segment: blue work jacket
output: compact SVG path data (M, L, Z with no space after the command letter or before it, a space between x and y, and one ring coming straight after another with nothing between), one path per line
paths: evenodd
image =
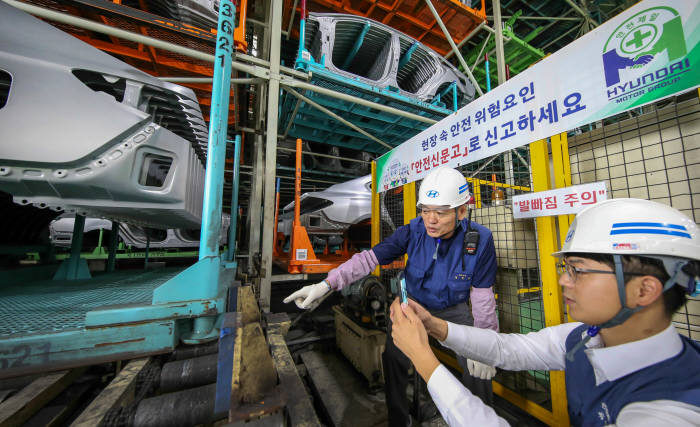
M571 424L575 426L600 426L615 424L619 413L626 405L635 402L644 402L658 400L670 400L687 403L691 405L700 406L700 345L682 335L683 349L678 355L629 374L616 380L604 382L596 386L594 369L582 349L577 352L573 361L566 360L565 374L568 406ZM582 338L582 333L590 326L583 324L569 333L566 342L566 350L570 351Z
M451 238L441 240L438 248L437 240L428 235L421 217L413 219L408 225L401 226L391 235L372 249L380 264L387 264L405 254L409 255L405 271L407 290L411 298L430 310L440 310L468 300L471 287L488 288L494 284L496 272L496 256L493 238L489 229L475 222L471 221L471 228L479 232L480 238L475 255L464 254L464 235L467 229L467 219L462 220Z

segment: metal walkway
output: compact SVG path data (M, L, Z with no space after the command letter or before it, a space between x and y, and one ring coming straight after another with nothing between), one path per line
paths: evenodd
M45 280L0 287L0 339L11 336L58 332L85 328L85 316L88 312L117 305L151 305L153 290L178 273L182 269L168 269L146 271L139 274L128 270L104 274L88 280L64 281Z

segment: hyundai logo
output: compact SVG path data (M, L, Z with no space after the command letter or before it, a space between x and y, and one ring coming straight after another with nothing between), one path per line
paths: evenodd
M434 198L438 197L439 193L438 191L434 190L429 190L426 195L430 198Z

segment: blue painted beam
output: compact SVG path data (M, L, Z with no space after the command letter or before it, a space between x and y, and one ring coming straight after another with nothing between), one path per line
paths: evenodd
M108 256L106 268L106 272L112 272L115 270L116 260L116 254L118 243L119 226L119 222L115 221L112 221L110 237L108 252Z
M228 107L229 101L235 6L230 0L221 0L220 7L215 57L216 58L212 88L212 96L205 184L199 256L200 260L210 257L219 257L219 240L221 224L223 182L228 124Z
M79 280L91 278L87 263L80 255L83 243L85 216L77 214L75 215L70 257L61 263L52 280Z
M146 321L153 321L166 319L183 318L188 318L211 315L225 310L223 297L218 299L174 302L154 305L135 305L131 306L125 305L91 311L85 313L85 326L89 328L122 325Z
M346 70L351 64L362 45L365 37L370 28L370 23L366 22L363 27L360 31L354 44L351 50L345 60L341 68Z
M403 67L404 65L410 61L412 54L417 48L419 44L418 40L413 42L413 43L406 52L401 58L399 62L398 67L399 69Z
M166 353L173 350L177 342L175 320L163 320L126 326L105 328L90 328L50 333L40 333L0 339L0 379L34 372L39 372L133 358L139 355Z
M219 14L212 94L208 147L199 254L199 261L165 283L156 289L153 294L152 304L160 304L178 301L218 299L225 286L220 279L221 267L221 257L219 251L219 241L223 200L223 192L228 116L235 8L231 0L221 0Z

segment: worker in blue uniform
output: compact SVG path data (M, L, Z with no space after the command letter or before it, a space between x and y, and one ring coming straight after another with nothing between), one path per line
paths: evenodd
M434 336L444 345L467 357L508 370L565 370L570 423L577 426L660 426L700 426L700 344L679 334L672 323L673 314L686 303L687 294L700 295L700 231L694 221L671 207L651 201L635 199L612 199L590 206L578 214L569 229L562 250L552 255L559 257L560 286L571 317L578 321L550 327L528 334L505 334L453 324L437 318L413 300L403 306L396 300L391 307L393 341L409 357L428 384L428 389L443 416L450 425L507 426L507 422L471 394L435 358L428 345L427 333Z
M405 273L407 291L411 298L419 302L435 316L459 324L498 330L495 299L493 289L496 273L496 255L492 234L487 228L467 219L468 203L471 198L466 180L460 172L454 169L443 167L431 171L420 185L418 205L420 216L400 227L390 236L371 249L357 254L345 263L330 272L324 281L298 290L285 299L285 303L295 301L300 308L309 308L331 290L338 290L373 271L376 266L388 264L407 253L408 257ZM405 426L410 423L409 404L406 394L410 362L394 344L390 337L391 327L389 323L385 352L382 356L389 421L390 426ZM487 364L459 356L458 360L464 371L463 383L488 404L492 403L491 379L495 374L495 368Z

